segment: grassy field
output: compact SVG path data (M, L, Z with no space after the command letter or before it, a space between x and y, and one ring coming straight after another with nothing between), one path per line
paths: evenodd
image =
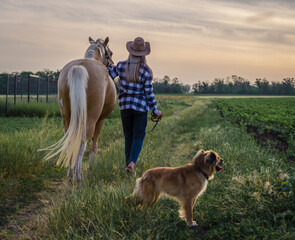
M49 95L48 102L46 104L46 95L39 95L39 102L37 102L37 95L32 95L29 103L26 95L22 97L18 95L16 98L16 103L14 106L14 96L9 95L7 101L7 115L10 117L44 117L45 115L50 116L60 116L59 108L57 102L57 95ZM6 114L6 95L0 95L0 116Z
M188 96L158 95L157 99L164 116L153 133L147 134L137 167L137 177L147 169L158 166L179 166L188 163L199 149L214 150L225 160L224 170L216 174L214 179L208 184L207 190L198 200L194 209L194 218L200 226L196 229L188 229L185 222L178 217L179 204L172 199L163 196L153 207L141 209L125 201L125 197L131 194L134 187L136 178L124 171L124 143L119 114L117 107L106 122L98 142L100 150L91 169L83 174L84 179L82 188L70 187L62 182L55 192L41 199L37 197L40 191L48 191L50 179L65 179L66 171L58 168L51 163L41 162L44 153L37 152L38 148L46 146L56 141L63 133L60 118L0 118L0 124L8 127L0 129L1 179L0 204L2 227L0 238L15 239L295 239L295 205L294 201L295 175L295 165L287 161L284 153L273 154L272 149L259 146L252 135L247 134L246 130L220 116L213 98ZM41 208L30 213L30 221L18 223L18 231L11 227L11 223L6 219L17 218L18 211L33 201L42 201ZM84 158L84 168L86 168L88 151ZM11 205L10 212L5 210ZM152 128L151 122L147 130Z

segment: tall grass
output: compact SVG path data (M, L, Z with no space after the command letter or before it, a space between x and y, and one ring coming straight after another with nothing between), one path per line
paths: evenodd
M37 137L42 129L41 127L42 121L35 119L30 119L30 123L26 126L20 124L21 119L4 118L0 118L0 122L3 127L0 132L0 204L0 227L6 224L8 216L14 213L19 209L32 202L36 198L35 193L40 191L46 188L45 180L60 177L61 175L61 170L55 167L53 163L46 163L42 161L42 154L36 152L40 145L40 139ZM23 122L28 123L27 119L23 119ZM55 125L53 120L50 126Z
M131 194L135 184L135 178L124 171L124 145L122 133L114 135L116 140L109 144L98 155L94 164L88 172L81 189L67 192L67 197L54 202L54 208L44 216L47 221L47 231L39 231L37 237L56 239L192 239L196 237L203 239L276 239L281 237L286 239L294 237L294 228L292 224L294 217L294 167L289 165L281 155L272 156L271 151L261 149L256 143L253 138L220 117L212 105L208 105L208 100L200 100L192 104L183 104L181 109L179 105L173 109L167 108L167 114L153 133L146 136L144 146L137 167L138 177L147 169L158 166L177 166L185 164L190 161L198 149L215 149L225 160L224 171L217 173L214 180L209 183L207 192L198 200L194 212L194 216L200 227L195 231L188 228L184 222L178 218L178 203L166 197L162 198L153 207L141 209L137 207L131 201L125 201L125 197ZM111 135L106 130L102 135Z
M124 141L121 131L121 136L114 141L101 151L98 155L95 162L88 172L81 189L67 192L67 196L68 201L55 202L55 208L49 213L48 220L48 224L49 231L41 233L41 236L45 238L68 238L77 239L81 238L88 239L94 238L101 239L162 239L164 235L166 239L187 239L189 234L186 223L178 218L178 205L175 201L166 198L153 208L149 209L141 209L133 205L132 202L125 201L125 197L131 194L135 182L135 178L124 170L125 166L124 153ZM172 141L167 133L173 130L177 121L179 121L179 116L171 114L171 111L179 111L179 105L184 106L188 106L180 102L175 101L170 103L162 104L164 115L167 111L167 119L163 119L154 132L146 136L145 145L142 151L140 159L137 166L137 174L140 175L144 171L152 166L167 165L172 165L176 166L185 163L178 159L171 160L167 157L167 153L171 151L171 147ZM107 124L99 139L105 139L110 133L107 128L112 124ZM116 127L120 123L120 119L117 119ZM186 153L191 155L195 153L190 151ZM189 161L186 157L185 162Z
M12 101L9 101L8 104L7 111L7 115L11 117L43 117L47 116L49 117L56 116L60 116L60 112L59 107L57 102L52 102L48 103L44 102L37 102L33 101L29 103L25 102L17 102L15 106ZM6 107L4 99L0 99L0 115L4 116L6 113L5 111Z
M295 202L294 204L295 168L284 159L284 155L273 155L271 149L261 149L250 135L220 117L218 113L208 99L174 97L170 96L167 102L162 95L158 104L165 115L154 131L146 136L143 149L136 167L137 176L141 175L147 169L158 166L179 166L188 163L200 148L207 150L212 149L219 153L225 160L224 170L216 174L214 179L209 182L207 191L203 194L197 202L194 211L194 217L200 226L195 230L189 229L184 221L178 218L179 203L169 198L163 197L151 208L139 208L131 201L126 201L125 197L130 195L135 185L135 177L125 172L124 167L124 142L118 109L116 109L106 123L99 139L100 150L88 172L84 172L82 188L69 187L64 190L64 194L53 199L45 212L39 215L35 223L29 227L34 227L34 232L30 232L29 238L46 239L193 239L197 238L204 239L294 239ZM60 136L62 129L55 129L52 124L40 136L41 146L47 145L55 141ZM35 149L40 145L34 145ZM148 128L152 127L151 123Z

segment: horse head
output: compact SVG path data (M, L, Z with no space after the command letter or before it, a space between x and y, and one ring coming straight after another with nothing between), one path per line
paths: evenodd
M90 36L89 39L90 46L87 50L85 54L85 58L93 58L99 61L105 65L106 66L110 66L108 65L114 64L112 57L113 53L108 46L109 38L108 36L105 40L99 39L98 38L95 42Z

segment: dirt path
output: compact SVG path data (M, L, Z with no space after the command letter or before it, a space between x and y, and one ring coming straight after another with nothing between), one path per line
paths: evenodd
M0 239L14 240L19 239L34 239L34 232L36 227L43 221L40 216L44 215L46 213L46 209L50 204L49 203L53 202L55 198L63 193L67 187L67 183L65 179L53 179L46 183L47 186L45 190L36 194L37 199L33 201L28 205L18 211L14 214L8 217L8 222L5 226L0 229Z

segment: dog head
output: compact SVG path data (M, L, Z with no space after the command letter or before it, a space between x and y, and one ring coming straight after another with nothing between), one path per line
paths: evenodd
M207 151L205 151L201 149L202 150L199 150L193 159L193 162L197 167L198 168L205 172L208 176L212 178L215 172L216 171L220 171L224 169L219 165L222 165L224 161L217 153L211 150Z

